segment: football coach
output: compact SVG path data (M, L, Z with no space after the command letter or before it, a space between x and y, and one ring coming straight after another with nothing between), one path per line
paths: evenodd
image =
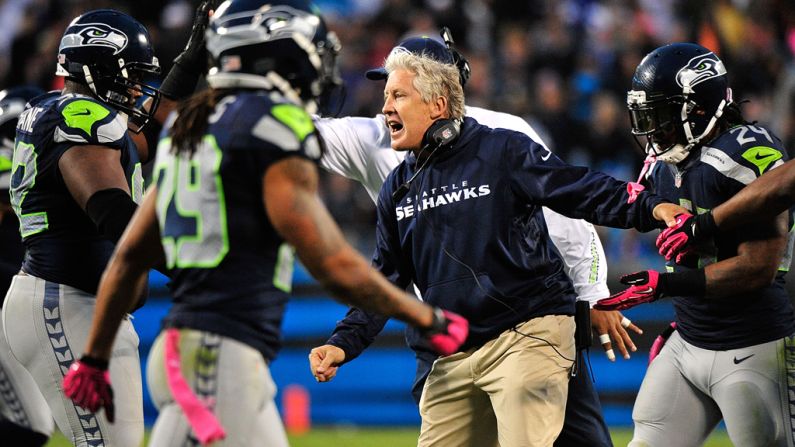
M391 53L384 64L388 74L383 109L394 150L410 152L386 180L380 192L377 207L377 245L373 263L390 281L405 289L413 280L426 302L458 312L471 321L470 334L460 352L428 362L419 361L418 380L426 378L420 403L422 422L419 446L462 445L551 446L563 424L569 376L575 357L575 291L564 271L563 261L550 242L541 207L546 206L562 214L601 225L650 231L685 210L646 192L635 193L631 201L627 184L604 174L566 164L541 145L520 132L485 127L464 116L464 96L457 69L425 55L399 51ZM408 342L422 359L429 350L416 332L408 332ZM350 323L367 320L349 312Z

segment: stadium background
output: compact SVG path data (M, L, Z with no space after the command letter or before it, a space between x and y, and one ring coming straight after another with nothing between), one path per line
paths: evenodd
M624 179L634 179L643 156L629 134L624 98L634 68L646 52L669 41L696 41L717 52L727 65L735 99L750 101L743 107L747 118L767 124L790 148L795 148L795 115L792 102L795 97L795 3L790 0L625 0L603 1L581 0L317 0L344 45L340 62L348 93L341 115L374 115L382 106L382 85L365 80L363 71L380 64L395 43L410 35L437 36L440 25L450 26L457 44L472 64L473 74L466 88L467 103L519 115L531 123L555 152L570 163L586 165ZM309 348L323 342L345 309L328 298L298 265L294 285L296 296L288 308L284 326L285 348L271 367L282 392L291 385L299 385L309 394L311 418L314 425L398 426L417 427L419 418L408 392L414 369L413 355L403 346L401 325L392 322L377 343L357 361L343 368L331 384L315 384L307 369L306 358ZM110 7L126 11L148 26L165 73L186 39L197 0L96 1L92 0L0 0L0 88L29 83L46 88L61 88L53 74L59 38L71 18L88 9ZM647 350L655 334L673 317L670 305L661 302L628 311L627 316L644 328L645 334L635 339L640 350L629 360L610 365L597 345L590 360L610 427L631 426L631 406L645 370ZM372 253L374 214L373 205L361 186L334 175L323 175L322 197L348 238L365 254ZM616 280L623 273L663 266L653 249L653 235L599 228L607 255L611 289L619 290ZM152 295L146 307L136 312L134 323L140 335L142 360L146 355L170 301L162 277L152 277ZM152 421L156 413L147 400L146 419Z

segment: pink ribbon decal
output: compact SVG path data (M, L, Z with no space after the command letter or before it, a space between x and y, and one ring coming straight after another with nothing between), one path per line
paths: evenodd
M216 417L199 399L193 392L182 374L180 361L179 346L179 330L171 328L166 331L165 350L165 362L167 383L175 400L182 410L199 441L204 445L223 439L226 435L225 431Z

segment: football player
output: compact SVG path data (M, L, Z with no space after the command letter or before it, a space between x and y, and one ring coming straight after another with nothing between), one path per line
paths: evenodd
M320 165L330 171L360 182L375 201L386 176L402 161L405 153L393 150L390 145L390 136L384 115L373 117L318 118L315 123L326 146ZM580 301L593 302L609 293L606 283L607 269L603 248L593 225L583 220L570 219L545 207L543 211L550 237L565 261L566 272L573 282ZM555 444L559 447L569 445L612 446L609 432L601 414L601 406L587 368L582 368L570 382L564 427ZM310 369L322 383L331 379L340 365L356 358L372 341L376 334L354 333L365 330L363 326L342 326L337 328L329 344L315 348L310 358ZM629 358L629 352L636 350L627 330L641 333L640 329L616 311L591 310L590 316L609 359L614 361L613 342L623 358ZM441 62L456 65L459 70L459 77L462 87L470 76L470 68L466 59L453 46L449 31L445 27L441 34L445 43L426 37L413 37L400 42L393 51L404 51L428 55ZM466 115L489 127L512 129L523 133L542 144L539 135L520 117L477 107L466 106ZM386 80L386 73L382 67L367 71L367 77L372 80ZM415 384L413 397L418 401L424 377L422 373ZM364 344L353 345L345 341L353 338L367 340ZM344 336L341 332L353 332Z
M21 446L40 446L45 444L52 432L54 424L50 411L47 405L29 373L11 354L0 319L0 391L0 439ZM19 270L23 260L24 252L19 233L19 222L10 205L9 192L11 177L13 148L17 121L27 102L45 92L37 87L22 86L8 89L0 92L0 248L0 293L4 298L13 277Z
M681 266L669 260L666 274L650 270L622 277L629 288L597 303L598 308L621 309L670 295L676 312L676 330L648 368L632 413L636 428L630 446L689 446L702 444L722 418L734 446L793 446L793 432L790 373L795 366L795 316L782 278L791 261L792 240L788 236L788 213L782 213L768 220L715 236L698 245ZM677 202L695 215L718 206L760 176L784 163L788 155L780 140L766 128L746 122L733 99L724 63L711 51L693 43L675 43L658 48L645 57L637 67L627 99L633 134L644 139L647 153L655 161L647 178L656 193L666 199Z
M332 86L335 57L340 45L314 7L305 0L231 0L222 4L210 22L206 43L213 63L206 79L211 88L182 103L157 152L154 184L121 241L100 285L94 322L83 358L74 364L64 380L64 391L83 407L111 411L114 405L106 368L118 368L119 359L112 355L113 338L149 267L162 262L172 271L171 289L175 300L150 354L147 375L151 395L160 412L149 442L151 446L179 446L218 441L217 446L287 446L286 437L273 399L276 391L268 366L280 348L282 320L291 285L295 253L314 276L338 298L345 302L396 317L419 327L431 349L446 355L456 351L466 338L468 326L465 319L428 306L390 284L342 238L341 232L317 198L317 162L321 155L321 145L308 111L314 110L316 99Z
M117 358L111 373L117 384L118 419L111 425L113 414L99 414L77 407L62 394L61 378L75 358L72 346L82 346L88 334L87 321L93 313L98 282L112 251L143 194L141 164L153 156L160 125L178 99L192 92L206 64L202 36L209 14L210 2L201 3L190 41L157 91L151 84L160 69L146 28L128 14L106 9L86 12L73 20L65 31L58 50L56 75L65 77L64 90L37 97L19 117L13 156L10 202L20 222L19 227L26 253L20 272L13 279L3 309L3 323L12 354L30 373L49 406L61 432L76 446L116 445L138 446L143 436L143 413L138 338L130 321L126 320L113 354Z

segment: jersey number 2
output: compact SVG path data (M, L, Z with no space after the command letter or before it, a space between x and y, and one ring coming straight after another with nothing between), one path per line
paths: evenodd
M219 172L222 156L222 152L213 137L208 134L191 158L180 154L167 156L157 165L157 214L168 268L212 268L217 266L224 258L229 250L226 204L223 185ZM169 144L159 149L170 150Z

